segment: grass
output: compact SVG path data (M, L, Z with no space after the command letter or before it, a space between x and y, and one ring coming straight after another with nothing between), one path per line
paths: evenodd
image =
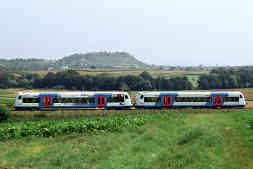
M65 136L59 136L55 138L30 137L21 139L14 139L0 142L0 168L85 168L103 168L112 169L117 168L146 169L167 168L178 169L182 168L193 169L203 168L232 169L242 168L246 169L253 168L253 150L252 137L253 131L249 126L249 119L253 120L253 110L231 110L227 109L215 110L208 109L198 110L184 109L182 110L143 110L138 114L150 114L155 117L143 126L136 129L126 127L122 130L118 132L108 132L91 135L73 134ZM108 116L128 112L116 111L107 111ZM133 112L133 118L137 112ZM53 115L47 118L53 118Z
M4 99L0 98L0 104L13 104L15 100L13 99Z
M193 87L193 88L197 88L198 86L198 82L200 75L188 75L186 76L191 83L192 83Z
M14 99L16 98L16 94L14 95L0 95L0 99L4 98L3 99L5 98Z
M149 72L153 77L164 76L162 77L176 76L189 75L187 74L197 75L206 74L209 72L207 71L177 71L158 69L124 69L126 70L118 69L119 70L115 69L84 69L82 70L77 70L80 74L85 75L97 76L98 75L105 74L109 76L114 76L114 77L130 75L138 75L145 71ZM47 73L52 72L56 73L56 71L25 71L28 73L33 73L42 75L46 75Z
M0 89L0 95L15 95L17 90L18 89Z

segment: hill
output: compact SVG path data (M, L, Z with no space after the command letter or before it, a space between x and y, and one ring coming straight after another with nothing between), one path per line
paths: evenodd
M65 66L71 68L75 68L75 69L88 67L109 68L136 68L145 67L149 66L147 65L142 62L138 60L133 56L128 53L124 52L92 52L94 53L79 54L75 54L65 57L64 58L57 61L57 65L60 66Z
M29 70L48 70L48 68L53 67L55 65L55 61L46 60L42 59L37 59L31 58L33 59L14 59L8 60L4 59L0 59L0 70L18 71Z
M44 70L49 70L72 69L95 68L117 68L121 69L132 68L138 68L147 67L148 65L138 60L133 56L128 53L124 52L92 52L94 53L79 54L75 54L68 56L61 58L63 59L56 60L34 59L35 58L29 59L9 59L11 60L4 59L0 59L0 70L20 71L27 70L31 71Z

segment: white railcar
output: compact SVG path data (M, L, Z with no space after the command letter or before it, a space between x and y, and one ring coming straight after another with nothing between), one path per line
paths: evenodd
M241 92L179 92L170 91L166 92L138 92L136 96L136 107L155 107L159 108L164 107L244 107L246 104L244 96Z
M28 109L41 108L97 108L95 107L104 108L128 108L132 107L131 99L128 93L126 92L119 92L115 91L113 92L30 92L22 93L22 92L18 94L15 101L14 106L15 109L19 109L24 108Z

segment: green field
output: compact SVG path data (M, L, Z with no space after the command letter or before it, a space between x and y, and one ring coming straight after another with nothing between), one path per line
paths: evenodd
M175 70L175 71L163 69L124 69L126 70L118 69L84 69L82 70L76 70L82 75L89 75L93 76L102 75L114 76L114 77L130 75L138 75L145 71L149 72L153 77L159 77L157 76L166 77L172 77L181 76L186 75L184 76L191 75L195 75L208 74L208 71L181 71ZM45 75L50 72L56 73L58 71L24 71L27 73L32 73L36 74Z
M0 104L13 104L15 99L16 98L11 99L7 99L3 98L0 97Z
M207 109L183 109L181 110L139 110L131 112L127 111L99 111L101 118L105 121L114 117L124 117L125 113L130 120L130 126L125 126L116 131L100 131L92 133L76 133L52 137L35 136L10 139L0 141L0 168L106 168L110 169L127 168L136 169L167 168L178 169L182 168L193 169L201 168L234 169L240 168L247 169L253 168L253 110L229 110L223 109L219 110ZM31 112L25 113L21 111L22 116L17 114L11 118L9 122L15 127L24 122L23 120L34 121L38 118L47 120L61 118L58 112L49 112L44 116L37 116ZM81 119L86 115L85 119L96 119L96 117L92 117L92 111L83 111L72 114L65 112L65 118L69 118L69 121ZM142 118L150 119L142 125L138 127L131 126L133 119Z
M196 89L198 86L198 82L200 75L186 75L186 76L188 79L192 84L194 89Z
M16 94L16 89L0 89L0 96L3 95L12 95Z

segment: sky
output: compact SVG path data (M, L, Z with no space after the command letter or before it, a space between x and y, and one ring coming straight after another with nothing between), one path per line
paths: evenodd
M83 53L99 51L124 51L130 53L140 60L148 64L190 66L205 65L209 66L216 65L222 66L231 65L253 65L253 12L252 8L253 4L253 0L138 0L92 0L88 1L80 0L45 0L27 1L10 0L1 2L0 9L0 58L10 59L15 58L33 58L58 59L76 53Z

